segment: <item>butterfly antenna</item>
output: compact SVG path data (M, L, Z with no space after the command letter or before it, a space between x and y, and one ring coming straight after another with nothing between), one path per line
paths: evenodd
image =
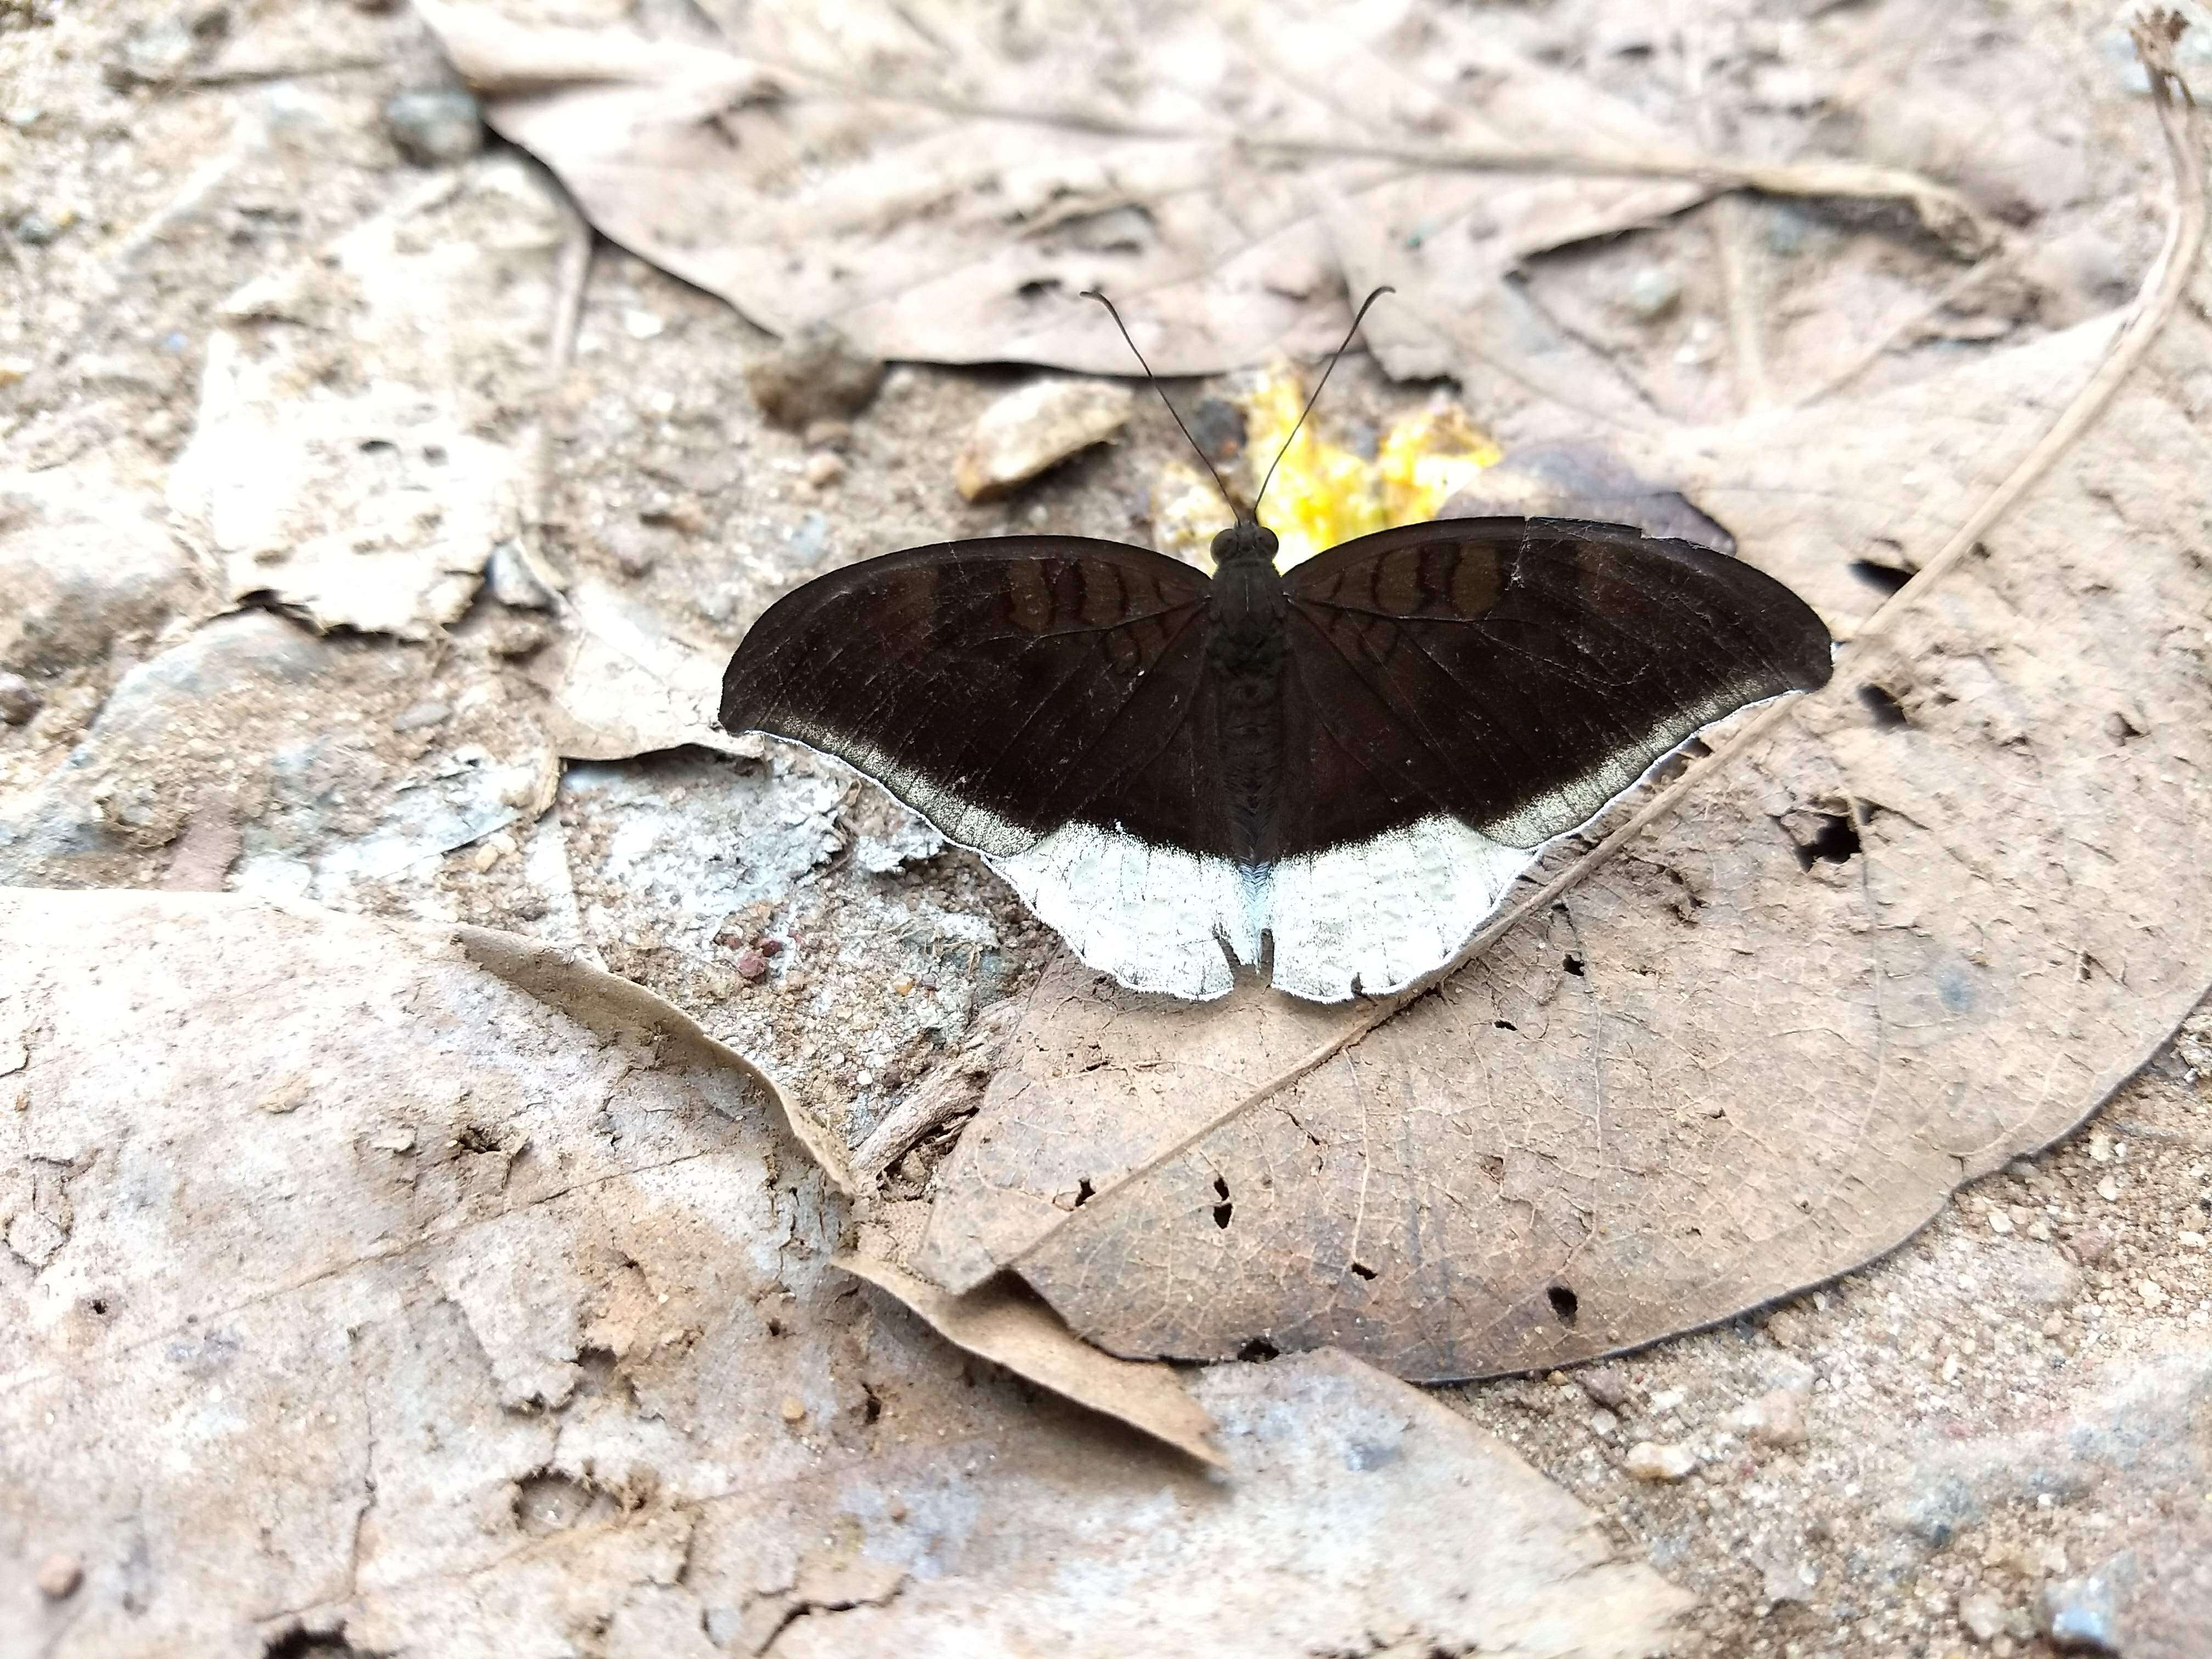
M1328 366L1289 434L1284 441L1255 496L1253 509L1255 521L1258 504L1282 459L1285 455L1320 396L1339 359L1350 345L1369 309L1383 295L1395 293L1394 288L1385 285L1374 289L1361 304L1342 343L1330 356Z
M1112 301L1098 290L1085 290L1078 296L1095 299L1107 309L1146 373L1148 382L1160 397L1171 416L1212 477L1233 514L1241 520L1244 515L1211 460L1192 435L1138 349Z

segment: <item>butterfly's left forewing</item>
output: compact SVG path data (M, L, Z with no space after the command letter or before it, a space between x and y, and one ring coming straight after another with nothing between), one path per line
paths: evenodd
M1749 702L1826 684L1832 647L1825 625L1789 588L1734 558L1692 544L1645 537L1633 528L1553 520L1486 519L1407 526L1346 543L1291 573L1292 665L1316 708L1318 764L1340 766L1328 750L1358 753L1390 786L1347 793L1325 791L1283 851L1308 851L1375 834L1417 805L1441 808L1506 845L1529 849L1587 821L1696 730Z

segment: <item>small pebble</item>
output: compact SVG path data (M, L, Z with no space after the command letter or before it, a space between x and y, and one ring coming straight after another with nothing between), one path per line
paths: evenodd
M52 215L33 207L20 214L13 222L13 233L16 240L28 246L46 246L57 241L76 222L78 216L73 210L64 209Z
M1989 1216L1988 1222L1992 1233L2001 1236L2011 1234L2014 1231L2014 1223L2008 1214L2001 1211L1992 1211Z
M1776 1447L1793 1447L1803 1444L1808 1438L1804 1395L1793 1389L1776 1389L1765 1393L1732 1415L1731 1424L1756 1443Z
M1618 1411L1630 1398L1631 1382L1626 1369L1615 1364L1601 1364L1585 1368L1575 1373L1575 1379L1593 1403L1613 1411Z
M411 704L393 718L390 726L396 732L404 733L442 724L452 717L453 711L451 706L444 702L431 700Z
M465 161L480 151L485 138L479 105L471 94L459 88L426 88L398 92L386 101L383 112L386 132L404 158L414 166L429 167Z
M632 338L641 342L657 337L664 332L665 326L664 319L655 313L641 308L626 308L621 315L624 331Z
M1244 414L1236 404L1216 396L1201 399L1188 415L1192 436L1203 454L1219 465L1243 453L1249 434Z
M0 724L21 726L27 723L37 714L43 704L43 696L36 686L21 676L12 672L0 672Z
M819 489L832 486L842 478L847 470L846 462L834 453L823 452L811 456L806 462L803 476L809 487Z
M842 420L821 419L810 422L804 432L804 441L811 449L842 449L851 442L854 430L849 423Z
M486 630L484 636L492 653L502 659L512 660L526 659L543 648L553 637L553 629L544 621L535 617L514 617L501 621Z
M1642 321L1656 321L1677 307L1683 295L1683 283L1679 275L1664 266L1647 264L1638 269L1630 276L1622 296L1630 313Z
M64 1553L56 1553L46 1556L39 1568L36 1580L39 1589L47 1599L58 1601L67 1598L76 1591L82 1581L82 1568L76 1558Z
M12 386L29 378L36 365L31 357L21 356L0 356L0 386Z
M1769 1339L1786 1350L1803 1346L1810 1333L1805 1316L1791 1309L1781 1309L1769 1316L1765 1328Z
M1778 206L1769 210L1764 228L1764 241L1769 252L1784 258L1793 257L1802 251L1809 234L1810 224L1805 214L1788 206Z
M708 528L708 521L703 507L697 499L689 495L677 495L659 499L641 508L638 515L640 522L650 527L672 530L687 536L700 534Z
M2090 1139L2088 1149L2090 1158L2094 1162L2103 1164L2112 1161L2113 1154L2112 1139L2108 1135L2100 1132L2093 1134Z
M2116 1177L2108 1175L2099 1182L2096 1189L2100 1197L2109 1202L2117 1201L2121 1194Z
M1655 1415L1674 1411L1681 1406L1686 1397L1685 1391L1680 1389L1671 1389L1652 1395L1650 1403L1651 1411Z
M2028 1159L2016 1158L2005 1164L2004 1174L2017 1185L2032 1185L2036 1175L2036 1166Z
M510 539L500 543L491 552L485 567L486 582L495 600L504 605L517 609L550 610L556 598L533 570L521 546Z
M1620 1427L1620 1419L1611 1411L1601 1408L1593 1413L1588 1423L1592 1432L1601 1437L1610 1437Z
M794 1395L787 1395L782 1400L780 1408L781 1416L786 1423L795 1425L805 1419L806 1413L803 1402Z
M1960 1624L1977 1642L1987 1644L2003 1632L2005 1623L2003 1605L1995 1595L1982 1590L1962 1598L1959 1603L1958 1614Z
M2046 1586L2042 1602L2043 1628L2052 1645L2065 1652L2116 1655L2121 1651L2115 1628L2115 1609L2111 1586L2103 1577L2094 1575L2060 1582Z
M769 966L767 959L757 949L748 948L738 953L733 964L735 970L740 977L749 981L757 981L766 975Z
M188 66L198 46L193 30L179 19L171 18L139 24L125 37L117 56L102 68L105 80L119 91L135 86L170 82Z
M963 496L972 502L1001 498L1048 469L1115 434L1127 421L1133 402L1129 388L1108 381L1048 376L1030 382L994 401L978 418L956 464L955 481Z
M2106 1259L2111 1254L2116 1241L2110 1232L2101 1228L2090 1228L2075 1236L2072 1242L2076 1257L2082 1265L2094 1267Z
M1698 1461L1695 1453L1686 1446L1672 1443L1660 1443L1644 1441L1630 1447L1622 1464L1628 1475L1642 1481L1670 1482L1681 1480L1695 1469Z
M884 379L885 364L857 351L836 330L818 324L793 334L765 356L746 366L744 376L756 401L771 422L799 432L817 421L846 418L858 413L873 399Z
M2146 1279L2140 1281L2136 1287L2138 1295L2147 1309L2154 1310L2160 1307L2166 1298L2162 1287L2154 1280Z

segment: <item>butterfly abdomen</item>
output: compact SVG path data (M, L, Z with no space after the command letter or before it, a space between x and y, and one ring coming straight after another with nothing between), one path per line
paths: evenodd
M1214 683L1219 762L1237 863L1253 866L1273 860L1283 781L1284 739L1283 678L1286 658L1285 622L1288 606L1280 577L1269 564L1239 561L1220 568L1209 597L1209 659Z

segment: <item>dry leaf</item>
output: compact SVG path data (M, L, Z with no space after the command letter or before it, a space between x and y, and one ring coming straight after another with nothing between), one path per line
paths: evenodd
M0 1626L70 1650L424 1650L456 1656L565 1650L588 1629L611 1651L1028 1654L1046 1637L1073 1653L1158 1652L1180 1644L1255 1658L1310 1645L1638 1656L1660 1645L1687 1598L1615 1552L1579 1504L1443 1407L1341 1356L1224 1369L1200 1381L1200 1405L1219 1424L1226 1476L958 1358L830 1265L845 1212L780 1129L769 1092L650 998L501 935L438 933L210 896L13 892L0 896L0 1012L38 1033L19 1073L25 1105L0 1122L0 1223L15 1270L0 1279L0 1319L19 1337L0 1376L0 1527L82 1556L84 1582L65 1602L45 1599L27 1571L0 1581ZM273 1115L258 1104L282 1085L291 1109Z
M535 452L527 434L492 437L535 404L551 308L552 274L564 227L547 190L512 157L480 161L458 179L443 179L342 236L326 252L251 283L224 304L225 325L210 335L197 426L171 477L170 503L188 539L220 566L229 599L264 592L324 630L342 627L420 640L462 615L495 548L521 546Z
M1118 1352L1202 1358L1335 1343L1410 1377L1447 1378L1553 1365L1705 1323L1850 1268L1917 1229L1956 1186L2071 1129L2165 1039L2211 979L2212 584L2192 539L2212 505L2187 380L2212 354L2212 329L2185 310L2100 420L2024 503L1742 757L1547 913L1533 917L1447 985L1309 1071L1285 1054L1325 1052L1346 1017L1316 1027L1255 990L1200 1010L1128 995L1066 973L1049 979L945 1177L921 1265L956 1289L1012 1264L1084 1334ZM1977 438L2004 428L2022 397L2110 334L2091 329L1914 393L1832 414L1848 460L1841 488L1887 475L1960 520L1979 496ZM1735 525L1747 557L1829 596L1838 593L1826 502L1796 472L1797 513L1770 507ZM1794 479L1780 464L1745 479L1745 499ZM1095 1194L1071 1213L1051 1200L1079 1183Z
M720 43L522 25L481 6L422 9L501 132L551 165L603 232L782 334L827 321L873 356L957 362L1019 360L1110 374L1129 367L1119 336L1072 297L1087 287L1144 298L1130 322L1156 370L1188 375L1254 363L1276 350L1325 351L1344 327L1346 258L1406 288L1404 316L1376 336L1395 374L1508 371L1523 382L1559 384L1564 356L1600 401L1627 397L1610 368L1553 333L1530 345L1525 314L1497 279L1530 252L1632 228L1696 202L1740 172L1684 155L1639 109L1510 45L1491 18L1338 5L1264 19L1189 8L1167 20L1064 4L1001 14L943 4L733 9ZM1966 225L1972 211L1925 181L1827 163L1819 182L1832 194L1905 194L1935 222ZM1765 187L1794 188L1786 167L1761 173ZM1414 319L1450 317L1442 335Z
M996 1362L1078 1402L1145 1427L1156 1437L1207 1464L1220 1464L1221 1454L1206 1442L1215 1425L1166 1368L1112 1358L1067 1336L1060 1320L1015 1281L998 1278L957 1297L884 1260L865 1255L840 1256L838 1265L886 1291L963 1349Z
M562 636L532 663L531 670L550 695L544 715L550 735L563 757L582 760L612 760L688 744L757 756L759 741L731 737L712 720L728 647L689 635L682 626L633 602L609 584L586 577L577 581L568 598Z

